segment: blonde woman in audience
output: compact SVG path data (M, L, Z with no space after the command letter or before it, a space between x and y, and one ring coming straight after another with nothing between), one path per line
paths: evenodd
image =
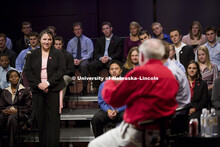
M129 50L133 47L138 46L141 44L141 43L138 36L139 32L141 31L141 27L138 22L132 21L129 26L130 34L131 35L127 37L125 41L124 48L124 57L127 58Z
M194 50L201 45L205 44L207 41L206 37L204 37L206 36L202 34L202 27L199 21L193 21L190 27L189 32L187 35L183 36L182 41L184 43L188 45L189 45L193 46Z
M202 80L205 81L207 81L208 86L208 90L211 90L213 88L213 84L215 80L218 76L218 69L216 65L211 63L209 54L208 50L206 46L203 45L199 47L197 51L197 60L200 67L200 71L202 76Z
M133 69L137 66L138 66L139 56L139 52L138 47L132 47L129 52L128 55L127 59L123 67L122 77L123 76L125 76L127 72L128 72Z

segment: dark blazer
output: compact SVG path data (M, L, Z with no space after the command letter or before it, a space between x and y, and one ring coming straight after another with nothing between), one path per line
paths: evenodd
M195 60L195 56L193 47L188 45L185 46L180 50L179 55L180 63L184 65L185 69L189 61L194 60Z
M25 44L24 37L20 38L20 39L16 41L16 47L15 52L18 54L24 49L28 48L29 46Z
M64 49L62 49L62 51L65 57L66 61L66 69L64 75L67 75L71 77L74 76L75 72L74 58L73 58L72 54L71 54L67 51Z
M196 108L196 112L197 111L203 110L201 109L207 107L207 102L208 90L207 83L203 81L197 81L196 80L195 85L194 91L191 103L194 108Z
M113 35L110 42L108 49L108 54L110 58L111 56L112 60L119 60L119 62L122 58L123 46L122 39L114 35ZM95 46L94 55L94 59L100 60L99 59L99 58L104 56L105 46L105 38L104 36L102 37L97 39Z
M65 83L64 82L63 77L66 67L65 58L62 52L61 51L54 48L51 48L49 53L47 65L47 75L50 86L48 87L49 91L58 91L64 88L65 87ZM42 57L41 48L40 48L32 51L30 55L27 58L26 64L24 70L27 78L31 87L33 93L39 92L43 92L38 88L38 84L41 83L41 75Z
M20 89L19 91L18 98L16 96L13 104L12 102L12 96L11 92L10 92L6 89L3 90L1 95L0 104L0 112L1 114L2 110L9 108L13 106L17 109L18 101L18 99L19 97L20 105L20 109L19 109L21 114L28 116L31 112L32 105L31 104L32 99L31 98L31 92L29 88L22 88L24 89Z

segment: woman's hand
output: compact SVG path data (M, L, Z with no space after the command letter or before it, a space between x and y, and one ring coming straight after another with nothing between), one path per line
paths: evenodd
M196 113L196 109L194 108L190 108L189 112L189 116L193 114L195 111Z
M43 83L38 84L38 88L42 90L43 91L48 88L48 84L45 82L41 82Z
M17 113L17 109L6 109L2 111L2 113L10 115L11 114Z

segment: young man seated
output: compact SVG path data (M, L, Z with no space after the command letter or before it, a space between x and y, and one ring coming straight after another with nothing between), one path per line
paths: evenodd
M94 136L97 137L103 134L103 126L109 122L121 122L123 118L123 113L126 107L127 106L123 106L118 108L114 108L109 105L103 100L103 96L102 96L101 92L104 86L105 81L100 85L98 95L98 101L100 109L94 116L92 120L91 120ZM113 77L120 77L122 72L122 68L120 62L118 61L111 61L110 63L109 72L112 78Z

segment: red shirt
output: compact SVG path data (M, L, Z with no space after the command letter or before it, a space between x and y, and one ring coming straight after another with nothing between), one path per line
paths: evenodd
M191 100L192 102L192 98L194 93L195 83L195 79L192 83L192 87L189 81L189 83L191 95Z
M150 59L144 66L138 67L128 73L125 77L126 78L130 77L139 79L135 80L124 80L117 84L112 80L106 81L106 82L102 91L103 97L105 101L109 104L114 107L119 107L125 105L127 105L123 118L125 122L138 126L138 122L146 120L155 119L171 115L175 113L175 109L177 108L176 95L179 87L178 83L173 75L169 69L163 65L161 61L154 59ZM143 80L144 77L156 77L155 80Z

